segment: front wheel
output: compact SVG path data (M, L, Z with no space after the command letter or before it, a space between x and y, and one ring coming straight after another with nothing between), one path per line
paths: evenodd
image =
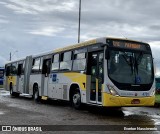
M82 104L81 103L81 96L79 90L78 90L74 92L72 98L72 103L74 108L76 109L80 109Z

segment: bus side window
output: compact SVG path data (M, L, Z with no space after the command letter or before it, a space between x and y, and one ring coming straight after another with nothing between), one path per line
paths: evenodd
M24 76L25 66L25 60L22 65L22 73Z
M23 68L23 64L18 64L18 70L17 75L19 75L19 77L22 73Z
M40 58L35 58L37 59L33 59L32 68L32 73L39 73L41 71L39 70L40 64Z
M41 56L40 60L40 64L39 71L42 72L42 68L43 60Z
M33 59L32 64L33 67L35 63L35 59Z
M86 53L77 53L79 54L74 54L73 68L74 71L84 71L86 68Z
M6 76L9 76L10 74L10 66L6 66Z
M10 74L11 73L13 75L17 75L17 63L13 63L11 66Z
M54 54L56 55L53 55L52 67L52 71L58 71L59 69L59 54Z
M61 56L60 69L63 70L67 71L71 70L72 66L72 59L71 61L72 57L72 52L70 51L68 52L62 53Z

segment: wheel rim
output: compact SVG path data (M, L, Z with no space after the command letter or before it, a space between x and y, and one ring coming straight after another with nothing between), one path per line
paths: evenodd
M34 97L36 101L38 98L38 91L35 91Z
M73 95L73 101L74 105L79 105L80 101L80 95L81 94L77 93Z
M10 89L10 93L12 96L13 92L13 89L11 85Z

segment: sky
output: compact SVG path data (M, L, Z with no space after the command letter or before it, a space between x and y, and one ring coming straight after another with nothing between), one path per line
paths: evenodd
M54 49L77 43L79 4L79 0L0 0L0 66L4 66L5 62L9 60L10 51L12 56L12 60L34 54L40 54L38 53L54 50ZM94 38L110 36L111 37L116 37L132 39L146 42L150 44L153 52L154 59L156 66L156 74L160 75L160 8L160 1L158 0L91 0L82 0L81 25L81 42Z

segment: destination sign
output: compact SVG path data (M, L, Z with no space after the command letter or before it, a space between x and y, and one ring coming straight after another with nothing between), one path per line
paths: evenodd
M145 51L150 50L147 48L149 48L147 44L143 44L141 43L128 41L114 40L108 40L109 46L120 48L129 49L140 50L144 50Z
M130 43L123 42L113 41L113 46L117 47L121 47L135 49L140 49L141 47L141 45L140 44Z

